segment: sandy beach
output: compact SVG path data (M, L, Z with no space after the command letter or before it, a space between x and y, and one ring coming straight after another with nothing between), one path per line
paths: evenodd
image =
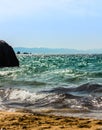
M7 112L1 111L0 114L0 130L31 130L62 130L62 129L65 130L102 130L102 120L88 119L79 118L75 117L66 117L50 115L47 115L39 113L20 112Z

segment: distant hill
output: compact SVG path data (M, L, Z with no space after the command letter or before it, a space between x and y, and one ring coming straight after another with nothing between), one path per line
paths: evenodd
M71 49L57 48L52 49L54 48L29 48L19 47L15 47L14 49L16 53L18 52L22 53L26 53L39 54L102 54L102 49L87 50L81 50Z

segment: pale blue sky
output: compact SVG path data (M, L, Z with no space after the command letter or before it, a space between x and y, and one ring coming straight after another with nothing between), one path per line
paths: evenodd
M4 0L0 1L0 39L5 40L9 43L14 47L39 47L58 48L66 48L83 49L87 49L102 48L102 0Z

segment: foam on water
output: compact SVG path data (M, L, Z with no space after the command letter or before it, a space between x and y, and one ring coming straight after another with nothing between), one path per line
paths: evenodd
M31 92L27 90L12 88L10 88L0 89L0 98L1 104L6 105L12 107L16 106L20 108L21 107L25 107L30 108L32 106L33 110L35 108L47 107L50 107L59 109L66 108L80 109L95 110L101 110L102 108L102 95L99 96L97 93L95 96L95 92L93 95L93 91L89 93L91 95L82 93L79 96L78 91L80 94L80 88L83 86L80 86L76 88L57 88L59 87L50 90L35 92ZM87 84L85 84L83 88L85 89L85 85L87 91L87 86L90 86ZM95 84L94 85L93 83L93 88L95 88ZM101 86L99 85L97 85L96 83L97 86ZM91 86L92 88L92 83ZM82 92L82 89L81 90Z

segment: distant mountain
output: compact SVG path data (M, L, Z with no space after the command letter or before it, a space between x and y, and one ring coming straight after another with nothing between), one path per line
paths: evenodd
M51 48L29 48L19 47L15 47L14 49L17 54L17 52L21 53L25 53L40 54L102 54L102 49L87 50L80 50L72 49L58 48L53 48L55 49Z

